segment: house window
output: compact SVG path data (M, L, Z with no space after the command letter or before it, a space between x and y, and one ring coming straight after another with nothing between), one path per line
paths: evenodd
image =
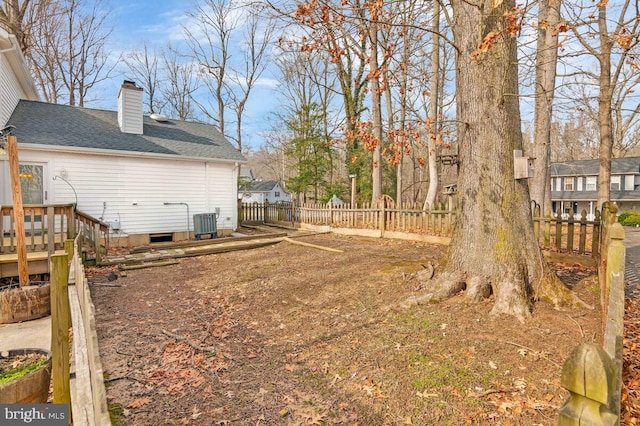
M582 191L583 189L583 182L584 178L582 177L578 177L577 180L576 190L578 191Z
M566 178L565 179L565 186L564 190L567 191L573 191L574 189L574 178L572 177L568 177Z
M626 175L625 177L625 181L624 190L627 191L633 191L635 186L635 176L633 175Z
M279 191L275 191L275 197L280 197L280 192Z
M611 176L610 181L610 190L615 191L619 191L620 189L621 180L621 176L619 175L615 176Z
M586 191L596 191L596 180L597 180L596 176L587 176L586 179L586 188L585 186Z
M556 185L555 191L560 191L562 190L561 183L562 178L557 178L555 179Z

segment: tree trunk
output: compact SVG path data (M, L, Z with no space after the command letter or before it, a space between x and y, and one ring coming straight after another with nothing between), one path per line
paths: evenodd
M460 171L458 181L459 202L457 226L447 253L441 262L430 294L415 299L414 303L440 300L465 289L469 301L478 302L492 294L495 302L491 314L511 314L522 321L531 315L531 300L542 297L556 304L570 300L571 295L548 267L534 235L526 180L514 180L513 150L522 148L522 139L518 98L518 83L516 41L507 31L507 21L503 15L515 6L515 0L506 0L495 8L491 7L492 0L484 0L484 8L461 0L452 0L454 15L453 33L457 51L457 73L456 77L458 136L460 151Z
M613 86L611 80L611 59L612 41L608 34L606 13L607 3L603 1L598 8L599 12L598 20L601 51L597 57L600 65L599 84L598 113L598 118L600 129L599 166L599 170L597 188L597 200L598 208L601 208L604 202L609 201L610 197L610 185L611 163L613 144L612 117L611 108L613 93Z
M428 190L424 204L424 209L433 209L435 203L439 181L438 176L436 152L436 144L439 128L438 110L440 79L439 69L440 65L440 48L439 37L440 23L439 19L440 13L440 3L434 0L433 5L432 42L430 87L431 86L429 113L429 118L432 119L430 133L428 139L428 158L429 180Z
M541 212L550 211L551 201L546 197L550 184L550 172L549 168L551 147L551 127L553 112L553 103L555 86L558 43L557 31L556 27L560 19L560 0L541 0L539 4L538 35L536 58L535 114L534 121L534 177L530 180L531 199L541 206Z
M372 206L382 197L382 166L381 145L383 140L382 136L381 94L379 80L379 69L377 49L378 47L378 28L377 23L371 21L369 30L371 43L370 64L370 75L372 110L372 128L373 136L378 140L373 150L372 181Z

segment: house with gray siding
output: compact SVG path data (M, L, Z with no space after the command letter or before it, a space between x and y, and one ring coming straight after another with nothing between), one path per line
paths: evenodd
M554 214L560 213L566 215L572 212L579 214L586 209L589 219L594 216L597 203L597 193L599 160L595 159L552 163L550 167L551 177L551 197ZM640 157L614 158L611 165L610 199L619 206L620 211L640 211Z

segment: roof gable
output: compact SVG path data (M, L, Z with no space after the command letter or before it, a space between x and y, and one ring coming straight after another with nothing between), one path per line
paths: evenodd
M20 100L7 124L15 125L14 133L21 145L38 144L72 148L109 150L133 153L148 153L238 161L246 161L239 151L225 139L213 125L203 123L172 120L157 122L146 116L143 117L143 135L122 133L118 127L117 112L32 101Z

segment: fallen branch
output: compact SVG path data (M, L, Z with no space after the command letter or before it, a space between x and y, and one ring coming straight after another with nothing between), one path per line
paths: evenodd
M109 378L104 380L104 384L120 380L125 379L136 381L140 383L145 385L147 384L144 380L138 379L134 377L130 376L117 376L119 377Z
M547 356L540 352L520 344L514 342L503 340L497 340L504 343L513 345L527 350L532 353L536 354L550 363L559 368L562 369L562 366L558 364L552 360Z
M175 334L165 330L162 330L162 333L178 341L182 341L184 342L193 348L204 352L208 352L216 355L216 350L211 347L204 347L199 345L195 343L190 339L188 337Z
M283 240L295 245L300 245L302 246L314 248L327 251L339 253L343 253L343 250L312 244L299 241L296 241L288 237L284 237Z

